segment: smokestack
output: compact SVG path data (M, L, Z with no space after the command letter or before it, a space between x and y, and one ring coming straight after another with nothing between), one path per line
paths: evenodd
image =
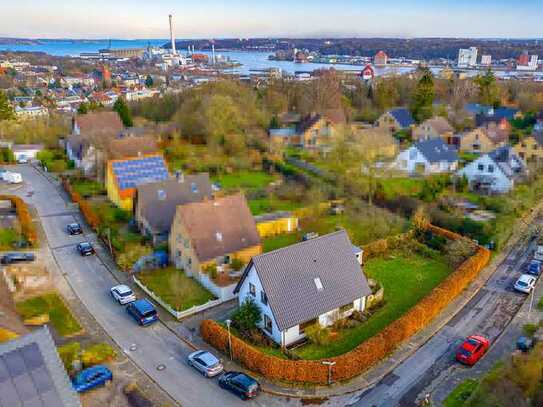
M171 43L171 50L172 54L175 54L176 52L175 40L173 32L173 27L172 16L170 13L169 18L170 35Z
M213 42L212 47L212 62L214 66L216 62L215 55L215 47Z

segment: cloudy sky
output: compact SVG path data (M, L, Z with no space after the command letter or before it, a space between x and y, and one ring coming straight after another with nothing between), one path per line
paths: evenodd
M168 34L168 14L173 13L175 20L175 35L179 38L261 37L272 36L309 37L324 36L385 36L502 37L543 38L543 0L348 0L313 0L309 1L291 0L201 0L195 1L165 0L3 0L0 9L0 36L36 38L166 38Z

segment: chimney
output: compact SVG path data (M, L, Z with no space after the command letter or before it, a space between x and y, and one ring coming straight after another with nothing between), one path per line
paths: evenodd
M173 32L173 23L172 19L173 17L170 13L169 18L170 35L171 43L171 53L174 54L176 53L175 40Z
M212 47L212 63L214 66L216 62L215 55L215 46L213 42Z
M184 181L184 174L181 170L177 170L175 173L177 182L179 183L183 183Z

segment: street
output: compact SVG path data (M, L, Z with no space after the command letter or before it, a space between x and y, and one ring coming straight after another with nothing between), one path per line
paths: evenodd
M219 388L216 379L205 379L186 364L185 358L193 350L183 342L161 322L144 328L135 324L122 307L112 300L109 294L109 289L118 283L98 256L81 257L76 249L76 244L84 240L89 240L97 245L96 236L90 233L77 236L69 236L65 230L66 224L76 221L76 210L64 201L56 186L30 166L19 166L16 170L22 174L25 182L23 186L11 186L3 187L4 192L18 194L37 210L48 240L48 248L69 284L86 308L125 354L156 383L174 399L184 406L235 406L240 404L240 400L233 395ZM261 406L285 405L288 401L262 393L255 401L249 402L250 405ZM27 196L28 191L33 191L32 197Z

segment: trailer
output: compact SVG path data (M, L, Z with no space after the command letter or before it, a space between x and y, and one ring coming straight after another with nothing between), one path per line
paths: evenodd
M3 175L3 180L11 184L19 184L23 182L23 179L21 174L20 173L12 172L5 172Z

